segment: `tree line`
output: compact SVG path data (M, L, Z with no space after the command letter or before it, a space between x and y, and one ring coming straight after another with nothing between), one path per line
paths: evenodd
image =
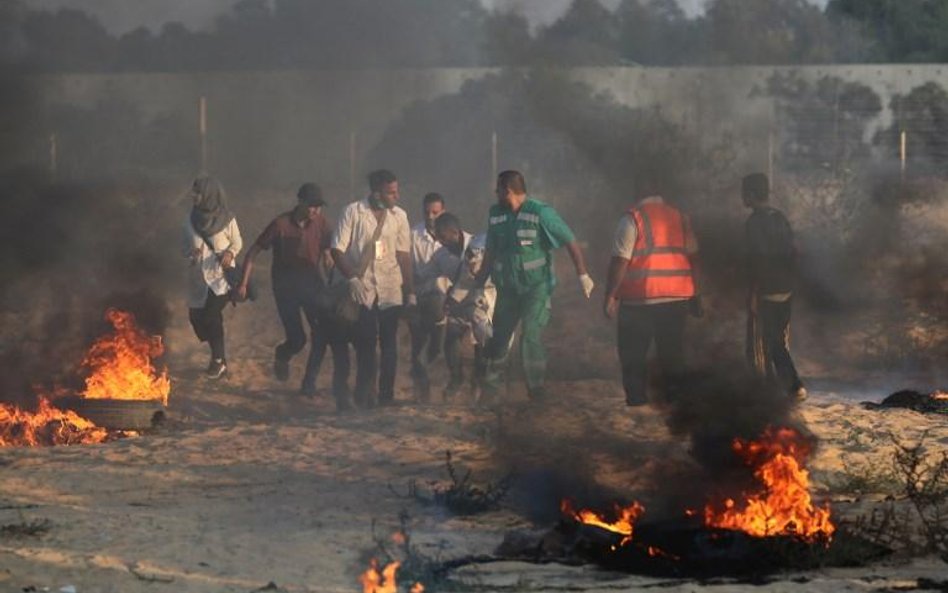
M534 30L520 13L487 11L478 0L240 0L206 31L193 31L174 21L155 32L142 27L119 36L112 35L93 16L71 8L52 12L32 10L20 0L6 0L0 4L0 59L4 66L32 72L208 71L212 70L570 65L575 66L643 65L648 66L691 65L943 62L948 60L948 2L938 0L830 0L824 10L805 0L711 0L704 15L688 17L675 0L624 0L612 11L596 0L575 0L559 20Z

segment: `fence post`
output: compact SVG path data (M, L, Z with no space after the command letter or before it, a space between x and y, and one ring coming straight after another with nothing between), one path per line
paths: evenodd
M905 130L901 130L900 133L900 186L904 188L906 177L907 142L907 134Z
M496 130L493 130L491 138L491 159L492 167L491 172L492 172L489 189L493 189L496 182L497 177L499 173L498 168L498 138Z
M51 179L56 180L58 169L58 149L57 136L55 132L52 132L49 137L49 170Z
M349 136L349 152L348 156L349 164L349 191L350 201L355 200L355 185L356 163L357 139L356 131L350 131Z
M206 174L208 170L207 163L207 102L205 96L201 96L199 100L199 127L201 159L201 172Z

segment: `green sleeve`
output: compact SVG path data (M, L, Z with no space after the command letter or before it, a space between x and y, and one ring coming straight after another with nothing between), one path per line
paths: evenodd
M556 211L551 207L546 207L541 210L540 217L540 225L551 247L555 249L560 247L575 240L575 236L569 227Z

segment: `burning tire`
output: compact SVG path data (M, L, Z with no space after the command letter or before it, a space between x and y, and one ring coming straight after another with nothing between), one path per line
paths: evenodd
M163 422L166 416L166 410L161 401L153 400L88 399L75 397L56 402L103 428L114 430L134 430L138 431L150 429Z

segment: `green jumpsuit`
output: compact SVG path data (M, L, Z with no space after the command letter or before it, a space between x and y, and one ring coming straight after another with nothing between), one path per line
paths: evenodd
M546 354L541 335L551 316L550 298L555 282L552 261L552 250L575 240L572 232L552 206L528 197L517 213L504 206L494 205L490 210L487 237L487 249L493 256L492 279L497 288L497 299L493 319L493 335L487 346L488 372L485 381L485 389L496 392L502 381L502 373L510 348L513 334L518 323L522 324L521 349L524 373L529 391L532 395L538 395L543 386L546 367Z

